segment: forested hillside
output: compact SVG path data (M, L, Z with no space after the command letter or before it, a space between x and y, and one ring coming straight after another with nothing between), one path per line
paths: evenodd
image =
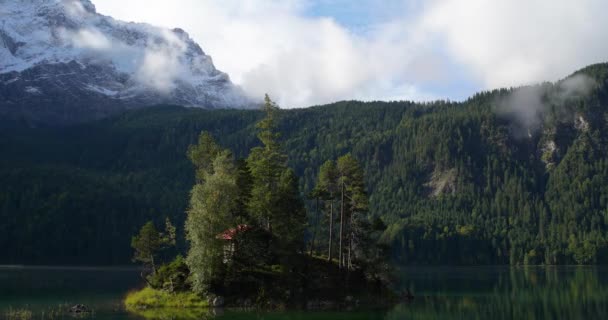
M304 109L280 111L279 127L285 150L304 190L312 190L320 164L350 152L364 167L370 203L370 214L381 218L388 227L381 240L391 245L395 261L410 264L582 264L608 263L608 64L590 66L559 83L480 93L461 103L361 102L349 101ZM152 219L160 223L169 216L179 228L183 228L189 191L194 183L193 169L186 156L187 146L195 142L201 130L208 130L223 147L230 148L240 157L257 144L253 125L263 116L260 111L191 109L174 106L158 106L83 125L59 128L26 128L14 123L1 124L0 133L0 263L77 264L127 264L130 256L129 239L145 221ZM328 224L321 218L321 229Z

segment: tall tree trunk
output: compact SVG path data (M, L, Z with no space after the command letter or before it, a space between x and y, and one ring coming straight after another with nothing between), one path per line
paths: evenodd
M315 240L318 229L319 223L319 197L316 197L316 211L315 226L313 230L313 232L310 249L310 256L314 255L313 254L314 249L315 245Z
M154 256L152 255L150 255L151 264L152 268L153 274L156 275L156 268L154 260Z
M331 199L330 202L330 206L329 225L329 238L328 257L328 261L331 262L333 257L332 253L333 253L332 249L333 243L333 228L334 228L333 224L334 220L333 215L333 199Z
M343 256L343 240L344 218L344 199L345 197L344 182L342 182L341 189L341 208L340 219L339 240L339 266L341 269L344 265Z
M353 233L353 215L352 210L349 217L349 224L348 228L349 232L349 243L348 252L347 265L349 272L352 268L352 251L354 234Z

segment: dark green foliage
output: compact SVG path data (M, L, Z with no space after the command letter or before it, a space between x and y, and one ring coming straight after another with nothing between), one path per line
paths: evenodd
M278 250L276 246L278 243L277 239L269 232L260 228L254 228L246 232L238 233L234 240L236 250L232 260L230 273L237 274L244 270L257 269L261 269L272 264L277 262L277 256Z
M535 130L523 131L517 120L496 110L498 103L518 89L506 89L480 93L462 103L438 102L419 104L407 102L341 102L326 106L297 110L275 110L276 127L288 157L286 165L294 169L303 194L308 194L317 183L318 168L326 161L349 153L362 165L371 220L380 216L387 227L381 238L397 261L412 264L535 264L608 263L608 159L608 65L595 65L577 72L594 78L596 85L588 96L550 99L561 92L550 83L539 87L547 104ZM128 242L139 226L151 219L159 224L167 213L180 226L185 219L188 192L194 183L193 168L185 155L188 146L196 142L201 131L205 129L218 139L218 144L233 151L235 158L244 158L252 147L261 146L255 136L255 125L264 115L258 111L221 110L211 111L173 107L157 107L127 113L115 118L75 127L27 129L7 126L0 130L0 242L0 263L126 263L129 259ZM327 251L328 232L326 219L319 219L316 251ZM243 169L240 183L247 183L254 173ZM315 200L311 199L306 205L313 209ZM311 227L315 227L316 217L310 217Z
M199 137L197 145L196 143L188 147L187 156L194 166L196 171L196 179L197 183L202 183L206 175L210 175L213 174L213 162L218 155L222 150L220 146L218 146L209 132L202 132Z
M205 158L210 159L208 167L204 169L197 169L197 183L192 187L185 226L186 236L189 246L186 261L191 272L194 291L201 294L212 292L221 285L225 271L226 251L226 239L219 236L230 229L236 230L234 214L237 210L239 190L236 181L236 170L230 150L223 150L214 155L208 153ZM201 140L196 148L211 150L214 149L200 144L207 143L215 145L214 140L205 141ZM200 163L199 159L193 159L194 164Z
M180 254L174 260L167 264L160 266L155 274L150 275L148 278L149 284L156 289L162 289L169 292L183 292L191 290L191 284L189 280L189 270L185 260Z
M306 215L304 204L300 198L298 178L292 169L287 166L287 156L282 149L280 134L277 130L277 116L278 108L267 95L264 109L265 117L255 125L258 130L257 135L262 145L252 148L247 158L247 167L251 175L250 192L248 196L247 208L252 224L260 228L264 228L277 238L280 246L287 252L297 252L304 249L303 243Z
M131 246L134 250L133 262L142 262L145 265L150 265L155 268L154 258L158 253L162 245L160 233L156 229L153 223L150 221L143 225L138 234L131 239Z
M131 242L131 246L134 251L133 258L133 262L137 262L141 263L146 267L150 267L154 275L156 272L156 267L159 262L158 257L162 250L174 245L175 245L175 229L167 218L165 233L162 233L157 230L152 221L149 221L143 225L138 234L132 237Z

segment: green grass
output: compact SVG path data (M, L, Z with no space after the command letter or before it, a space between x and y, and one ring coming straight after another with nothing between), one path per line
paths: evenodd
M175 319L184 320L204 320L211 319L215 318L213 309L201 308L154 308L156 309L139 310L129 311L147 320L177 320Z
M187 309L204 308L209 307L208 301L192 292L184 292L172 293L147 287L141 290L129 293L124 301L126 309L130 311L139 310L173 308Z
M27 320L32 319L32 311L24 309L14 309L11 308L7 311L6 311L4 315L6 319L11 320Z

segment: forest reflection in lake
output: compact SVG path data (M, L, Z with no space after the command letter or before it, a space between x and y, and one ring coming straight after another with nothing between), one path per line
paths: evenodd
M608 268L600 267L564 266L566 267L468 267L458 268L446 267L405 269L402 273L402 284L417 294L417 298L414 303L399 305L387 313L386 319L420 318L437 319L606 319L608 312Z
M84 303L96 312L89 318L98 319L224 319L228 320L245 319L284 320L367 319L537 319L605 319L608 314L608 268L602 267L421 267L400 269L400 277L395 286L396 290L409 289L415 296L413 301L397 305L389 310L373 311L340 311L311 313L298 311L268 312L217 310L168 310L143 312L139 315L126 313L120 304L127 292L141 285L136 269L96 268L32 268L0 267L0 318L6 315L7 310L31 310L34 319L40 319L42 314L69 305Z

